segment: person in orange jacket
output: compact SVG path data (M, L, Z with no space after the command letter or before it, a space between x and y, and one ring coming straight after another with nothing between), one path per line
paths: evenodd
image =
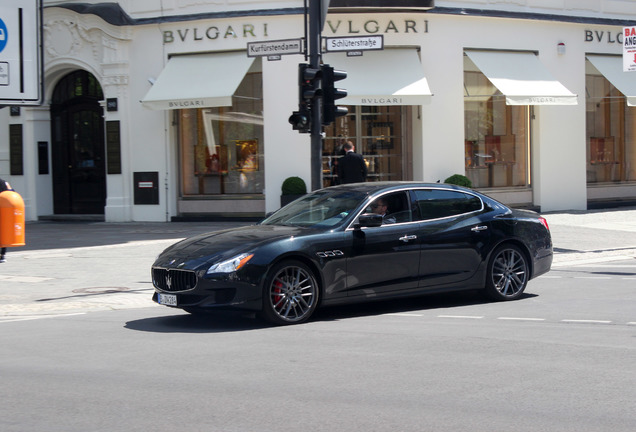
M9 191L13 191L10 184L6 181L0 178L0 193L1 193L8 190ZM1 249L0 247L0 263L2 263L6 262L5 256L6 252L6 247L2 247Z

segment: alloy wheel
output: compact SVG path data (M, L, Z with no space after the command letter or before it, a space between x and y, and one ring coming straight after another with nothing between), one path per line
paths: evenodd
M307 320L315 310L318 298L318 287L315 279L311 271L303 263L290 263L275 270L268 287L266 311L266 318L279 324L298 323Z
M497 251L492 259L489 271L489 281L487 289L491 296L498 300L505 300L517 298L521 295L527 284L529 269L527 261L523 253L516 247L511 245L502 248Z

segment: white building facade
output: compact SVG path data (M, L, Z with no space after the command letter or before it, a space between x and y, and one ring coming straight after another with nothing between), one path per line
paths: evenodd
M178 219L226 217L259 217L280 207L281 184L289 176L299 176L311 185L310 136L293 131L287 119L298 107L298 64L307 62L301 53L270 58L247 52L248 43L298 40L304 38L303 1L251 1L129 0L112 3L43 0L44 102L41 106L0 109L0 173L25 199L27 220L70 215L96 215L107 221L166 221ZM350 93L340 101L350 112L323 129L323 185L337 184L334 167L343 140L352 140L368 162L369 181L390 180L442 181L454 174L466 175L476 188L508 204L548 210L583 210L596 203L636 201L636 72L622 72L623 28L636 25L636 2L620 0L434 0L331 0L322 37L335 38L382 36L383 49L323 53L323 61L349 74L339 85Z

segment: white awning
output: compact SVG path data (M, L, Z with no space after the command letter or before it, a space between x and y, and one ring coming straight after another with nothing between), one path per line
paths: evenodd
M388 49L380 51L364 51L362 56L349 57L344 53L328 53L323 55L323 61L336 69L347 72L347 79L337 82L336 86L345 89L349 95L345 98L341 99L336 102L345 105L421 105L429 102L432 95L427 80L424 75L417 51L413 49Z
M551 75L535 54L526 52L466 51L466 54L481 71L492 83L495 87L504 94L508 105L574 105L578 103L576 95L572 93Z
M615 87L626 97L628 106L636 106L636 76L631 72L623 72L623 59L619 56L611 56L587 55L587 58L598 71Z
M232 106L232 97L255 59L249 58L245 52L227 52L221 53L172 56L151 88L141 102L148 108L156 110Z

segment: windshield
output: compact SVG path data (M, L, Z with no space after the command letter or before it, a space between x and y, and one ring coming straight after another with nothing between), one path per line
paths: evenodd
M295 201L284 207L263 221L261 224L268 225L285 225L309 227L332 227L337 225L349 216L362 202L366 198L366 194L358 191L326 190L321 190L305 196Z

